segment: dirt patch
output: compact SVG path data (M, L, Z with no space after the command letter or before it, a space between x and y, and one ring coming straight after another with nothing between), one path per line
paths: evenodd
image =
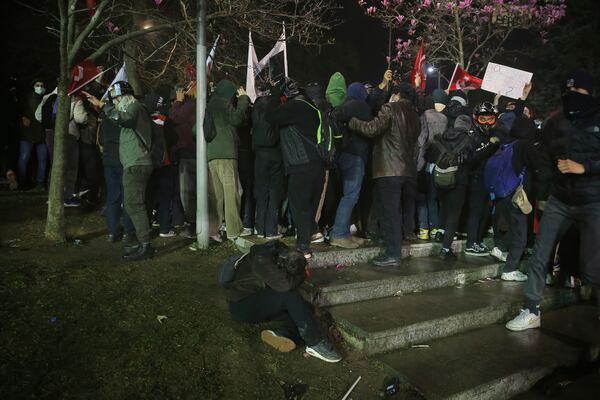
M363 376L351 397L355 399L377 399L386 374L380 365L355 353L339 364L328 364L313 358L305 358L301 349L284 355L264 345L259 338L260 327L238 324L229 318L223 290L216 283L217 264L235 250L228 243L199 254L186 249L190 241L179 238L154 240L159 252L153 260L129 264L121 262L121 245L106 242L103 218L98 211L67 210L69 244L56 245L45 241L43 235L46 207L44 194L1 192L0 197L0 301L3 306L0 312L0 397L4 399L20 398L103 399L284 399L280 382L309 385L303 399L340 399L358 376ZM82 245L75 245L72 239L82 239Z

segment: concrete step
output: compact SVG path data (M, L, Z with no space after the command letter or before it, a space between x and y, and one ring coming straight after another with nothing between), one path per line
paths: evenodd
M357 249L343 249L332 246L326 243L319 243L311 245L313 253L310 263L313 268L320 268L338 264L347 265L352 265L367 262L382 251L381 247L375 246L371 243ZM430 241L423 241L419 240L410 244L403 244L402 249L402 257L406 258L410 256L414 258L434 256L440 253L441 247L441 243ZM236 238L234 243L240 251L247 252L252 245L265 243L266 239L254 236ZM464 240L457 240L453 242L452 247L457 254L463 251L466 241ZM294 238L283 238L282 241L288 245L292 246L296 243ZM486 244L491 245L491 239L486 239Z
M523 283L509 282L495 280L479 282L465 286L443 288L405 295L335 306L328 309L347 343L368 354L380 353L417 344L426 344L430 341L497 323L506 321L518 313L523 304ZM558 289L548 288L545 294L543 306L546 310L572 304L578 300L577 292L570 289Z
M496 261L491 256L479 257L466 256L461 254L456 262L449 263L434 257L419 257L406 260L400 268L383 268L365 264L355 265L339 269L334 267L313 270L312 277L306 281L303 289L307 298L315 304L322 306L328 306L380 298L443 287L461 285L481 279L498 276L503 264Z
M572 366L584 359L590 345L581 337L600 338L600 324L595 313L595 307L578 305L542 314L542 328L518 332L510 332L501 325L495 325L427 343L429 348L412 348L390 352L376 357L379 361L416 387L429 399L507 399L527 391L539 380L560 366ZM577 330L585 325L585 334Z

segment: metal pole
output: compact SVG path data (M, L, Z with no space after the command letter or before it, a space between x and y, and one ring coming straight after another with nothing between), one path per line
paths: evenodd
M196 111L196 153L197 157L196 168L196 196L197 200L196 215L196 228L198 247L204 249L208 248L209 244L208 191L208 183L207 144L204 138L203 123L205 112L207 96L206 87L207 89L206 61L207 55L205 26L206 28L206 0L197 0L197 16L198 20L196 38L196 90L197 94Z

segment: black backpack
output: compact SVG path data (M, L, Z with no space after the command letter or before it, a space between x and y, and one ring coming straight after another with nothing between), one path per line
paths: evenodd
M304 100L300 100L307 104L316 111L317 111L319 119L319 125L317 131L317 143L308 140L304 135L300 135L304 140L309 141L311 145L316 147L317 152L322 160L329 166L334 165L336 158L336 151L334 133L334 118L331 118L330 112L323 113L320 109L309 102Z
M151 136L151 142L149 146L134 128L134 131L147 153L149 153L152 161L153 168L159 168L165 165L166 153L166 146L163 129L163 125L160 125L151 120L151 125L152 129Z
M53 113L54 104L57 98L57 94L54 94L49 96L44 104L41 108L42 118L41 122L43 127L46 129L54 129L56 116Z
M218 281L220 285L225 288L229 288L234 280L237 269L243 258L250 253L246 253L244 254L236 254L231 256L220 265L218 272Z
M439 151L439 154L436 160L434 169L433 170L433 181L435 186L440 189L452 189L456 186L456 182L459 169L460 166L459 155L468 144L470 139L467 134L455 147L450 149L437 139L432 144L437 147Z
M216 137L217 133L215 122L213 117L211 113L206 108L203 124L204 136L207 143L210 143Z

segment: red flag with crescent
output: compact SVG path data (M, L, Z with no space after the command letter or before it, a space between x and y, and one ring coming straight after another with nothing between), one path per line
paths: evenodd
M463 69L459 64L457 64L449 84L448 90L451 92L457 90L472 90L479 89L482 84L482 79L470 74Z
M425 89L427 81L426 76L423 70L426 58L424 50L424 44L422 40L419 49L416 56L412 71L410 77L410 81L417 90L422 91ZM418 87L415 80L418 75L420 78L420 84Z

